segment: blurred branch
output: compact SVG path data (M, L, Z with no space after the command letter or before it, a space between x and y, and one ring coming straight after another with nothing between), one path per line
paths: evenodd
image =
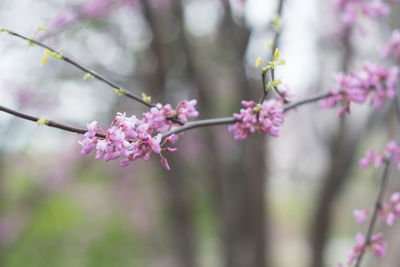
M371 241L372 232L375 225L379 209L381 209L382 205L382 201L383 195L389 175L389 169L392 161L393 153L384 161L384 170L379 187L378 193L376 198L375 203L373 214L370 222L368 226L367 231L365 238L366 242L366 246L370 245ZM399 124L396 138L396 142L400 142L400 101L399 88L397 88L396 101L396 107L397 119ZM355 264L355 267L359 267L361 263L365 251L363 249L359 255Z
M276 31L273 40L272 50L271 52L270 61L272 61L276 49L278 48L281 35L281 25L279 25L277 29L273 29ZM272 20L278 19L280 22L283 12L283 8L284 0L279 0L277 11L275 15L276 17ZM272 87L278 95L282 97L282 98L286 104L289 103L289 102L276 86ZM275 70L271 68L271 81L275 81ZM261 102L265 99L266 95L265 87L264 85L263 91L265 92ZM265 77L263 77L263 83L265 83ZM270 23L272 24L275 22L273 21Z
M373 228L374 228L378 213L379 210L382 206L382 200L385 187L387 181L389 176L389 168L391 164L392 155L388 158L390 159L385 160L384 170L380 184L378 194L375 203L375 205L372 217L370 223L369 222L367 233L365 238L366 242L365 246L367 246L371 243L371 239ZM363 258L364 253L365 249L360 252L356 262L355 267L359 267Z
M38 41L19 34L15 32L5 29L0 29L0 32L6 32L13 36L14 36L27 41L30 43L33 43L54 53L61 56L59 59L64 61L72 65L82 71L91 75L100 81L110 86L114 90L118 91L118 93L123 95L138 102L139 102L148 107L154 107L154 105L145 101L140 97L124 89L119 85L113 82L107 78L97 73L78 63L70 58L65 56L60 52Z
M323 183L320 189L311 225L310 232L311 244L313 253L311 266L316 267L324 267L324 252L329 231L331 226L333 210L333 204L348 179L350 169L355 156L356 149L361 139L360 137L365 131L368 125L361 128L357 129L355 133L351 133L346 125L346 117L340 119L340 127L330 139L327 145L330 157L329 167L326 172L323 178ZM343 51L341 57L341 70L347 72L353 56L353 51L351 43L351 35L352 31L351 27L346 27L342 37Z

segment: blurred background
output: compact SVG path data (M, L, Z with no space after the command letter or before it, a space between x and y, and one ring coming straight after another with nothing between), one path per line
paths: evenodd
M10 267L29 266L93 266L208 267L333 266L346 260L357 232L365 232L365 225L356 225L352 213L354 208L372 208L382 170L361 171L357 162L371 148L381 152L386 142L395 136L396 122L392 105L388 104L381 110L354 106L351 116L338 120L336 109L320 111L315 103L288 113L279 138L254 135L243 141L235 141L225 125L189 131L179 140L178 152L167 155L172 171L164 171L157 157L147 162L138 161L123 169L118 161L105 163L80 154L79 136L45 127L0 113L0 266ZM240 100L259 99L262 87L260 73L253 65L257 57L269 58L271 52L269 44L275 35L271 25L279 0L87 0L14 0L0 2L0 28L7 28L27 36L32 36L38 26L48 26L48 31L37 33L35 38L58 50L139 95L144 92L158 102L175 104L184 99L197 99L201 118L224 117L240 110ZM294 101L332 89L334 72L358 70L365 60L391 65L380 60L378 49L389 38L391 30L400 24L398 7L394 6L388 21L374 22L361 17L351 31L345 31L329 0L284 0L279 51L287 63L278 69L276 74L292 94ZM94 120L106 128L118 112L139 116L147 109L129 99L118 96L105 85L94 79L83 80L83 73L65 63L53 59L39 67L44 50L3 33L0 37L0 104L20 111L81 127ZM387 253L378 266L399 266L400 256L397 252L399 225L388 230L382 228L389 244ZM387 195L399 189L398 175L393 169ZM378 262L368 254L364 266L377 266Z

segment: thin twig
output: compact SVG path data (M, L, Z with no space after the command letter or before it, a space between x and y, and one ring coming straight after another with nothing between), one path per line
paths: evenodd
M1 31L9 33L11 35L35 44L43 48L50 50L50 51L63 56L59 58L72 65L82 71L90 74L101 82L105 83L110 86L114 90L118 90L123 95L129 98L139 102L148 107L154 107L154 105L145 101L140 97L124 89L119 85L105 77L99 74L80 64L68 57L63 55L62 53L38 41L9 30L5 29L0 29Z
M54 121L48 120L49 121L44 124L50 127L57 128L66 131L75 133L82 134L86 133L88 131L85 129L77 128L62 124ZM35 122L38 122L41 118L37 117L20 112L11 109L0 105L0 111L2 111L23 119ZM101 134L96 134L98 137L105 138L105 135Z
M270 61L272 61L274 56L275 51L278 47L280 39L281 33L281 27L278 28L274 36L273 42L272 53L270 59ZM280 0L278 4L276 15L280 19L281 19L283 11L283 8L284 0ZM281 91L275 86L273 88L276 93L282 98L285 104L288 104L289 102L285 97ZM274 81L275 79L275 71L274 69L275 68L271 69L271 81ZM263 98L265 99L265 95Z
M38 41L19 34L15 32L5 29L0 29L0 30L8 33L11 35L27 41L35 44L41 47L49 50L52 52L62 56L60 59L72 65L82 71L90 74L94 77L100 81L109 85L112 89L117 91L118 93L123 95L129 98L139 102L148 107L155 107L155 105L147 102L138 96L124 89L119 85L113 82L107 78L97 73L78 63L70 58L65 56L60 52ZM185 124L176 118L166 118L176 123L181 125Z
M387 181L389 176L389 168L391 164L391 162L392 156L390 156L388 160L385 161L384 170L380 184L378 194L375 203L375 205L372 217L370 223L369 222L367 233L365 237L366 242L366 246L370 245L372 233L374 228L377 217L378 212L382 205L382 200L385 187ZM358 257L355 266L355 267L359 267L363 258L365 249L358 254Z
M325 93L308 98L300 101L289 104L284 107L284 111L287 111L295 108L302 105L318 101L323 99L332 95L329 91L328 93Z

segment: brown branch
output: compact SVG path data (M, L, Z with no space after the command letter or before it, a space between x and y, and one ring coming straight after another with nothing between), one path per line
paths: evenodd
M57 128L62 130L79 134L83 134L87 132L87 130L85 129L77 128L62 124L54 121L48 120L49 121L44 124L50 127ZM6 107L0 105L0 111L2 111L10 114L23 119L35 122L38 122L41 118L37 117L31 115L16 111ZM105 135L101 134L96 134L96 136L103 138L105 138Z
M219 125L226 124L231 124L235 122L236 120L232 117L227 117L225 118L221 118L201 120L186 123L186 124L181 127L175 129L163 134L161 138L165 138L173 134L175 134L186 131L192 129L209 126ZM286 112L299 106L310 103L318 101L331 95L331 93L326 93L319 95L303 100L287 105L282 109Z
M12 31L5 29L0 29L0 32L6 32L11 35L35 44L43 48L47 49L56 54L61 55L60 60L63 60L68 63L72 65L82 71L90 74L97 79L102 82L108 85L113 89L120 90L119 92L123 95L140 103L148 107L154 107L154 105L145 101L140 97L124 89L119 85L113 82L107 78L99 74L80 64L68 57L63 55L62 53L34 39L32 39Z
M385 187L386 184L389 176L389 168L391 164L391 162L392 156L390 156L388 160L385 161L384 170L380 184L378 194L375 203L375 205L372 217L370 223L369 222L367 233L365 237L366 242L366 246L370 245L371 241L372 232L377 218L378 212L382 205L382 200ZM364 253L365 249L360 252L360 253L355 264L355 267L359 267L363 258Z
M186 131L192 129L209 126L221 125L234 123L236 120L232 117L227 117L223 118L219 118L200 120L187 123L180 127L163 134L161 138L165 138L171 135ZM302 105L310 103L315 102L331 95L330 93L323 93L325 94L315 96L310 98L293 103L286 106L283 109L285 112L295 108ZM49 120L47 126L63 130L80 134L84 134L88 130L73 127L69 126L53 121ZM40 118L13 110L9 108L0 105L0 111L2 111L11 114L20 118L32 121L37 122ZM97 134L98 137L106 138L101 134Z

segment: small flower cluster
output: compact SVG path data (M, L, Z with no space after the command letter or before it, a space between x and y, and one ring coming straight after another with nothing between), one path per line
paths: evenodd
M257 131L261 133L265 133L275 137L279 136L279 127L283 122L283 118L284 112L281 103L274 99L270 100L266 100L261 104L257 104L253 101L243 101L241 102L244 108L240 109L240 114L236 113L233 116L236 121L234 124L229 126L228 130L234 133L234 138L237 140L242 140L246 138L251 133Z
M101 159L103 156L105 161L114 160L122 157L121 166L127 166L131 162L141 158L148 160L153 152L160 155L163 166L168 170L170 169L167 160L162 156L162 151L173 152L176 148L167 147L163 148L165 144L170 143L174 144L177 140L178 136L172 135L162 140L161 134L179 126L170 119L177 118L183 122L187 122L187 118L193 118L199 115L194 107L197 100L187 101L186 100L179 103L175 110L168 104L164 106L158 104L149 111L143 114L141 121L134 116L128 117L124 114L118 113L116 117L107 131L100 128L95 121L87 125L88 130L84 135L84 139L78 142L83 146L81 153L85 155L90 153L95 147L97 151L95 159ZM96 136L100 132L104 134L105 138Z
M400 192L396 192L392 194L392 195L389 202L387 202L383 203L381 208L378 211L378 216L384 221L385 221L388 226L392 226L394 222L395 218L400 218Z
M366 209L360 209L362 210L355 209L353 212L354 217L355 215L356 221L356 222L360 224L366 221L367 217L368 219L369 211Z
M393 31L390 39L388 43L386 45L385 44L381 50L382 57L386 58L388 58L392 53L396 60L400 60L400 30L398 29L397 29Z
M361 168L364 169L368 168L372 163L373 161L376 168L382 167L381 166L383 162L383 156L381 155L377 152L373 150L369 150L366 154L365 158L360 159L359 162Z
M371 247L373 251L375 256L379 258L382 258L385 252L387 245L387 243L383 241L383 233L379 233L371 237L370 242L366 242L365 238L362 233L357 233L356 238L357 243L353 248L349 255L348 256L348 264L351 265L358 257L361 253L365 252L368 247ZM344 266L341 264L339 264L339 266Z
M390 198L389 202L384 202L378 210L378 214L379 218L383 220L388 226L392 226L393 225L396 218L400 218L400 192L394 192ZM370 212L366 209L358 210L357 209L353 211L357 223L361 223L365 222Z
M400 171L400 144L397 143L393 141L391 141L385 146L384 153L380 154L374 150L370 150L367 152L365 157L359 160L360 167L363 169L367 168L374 162L375 167L377 168L381 167L384 160L387 159L391 158L392 162L397 164L397 167Z
M390 11L389 6L385 4L382 0L374 0L370 1L358 0L334 0L334 7L338 12L341 20L345 26L350 27L354 25L357 17L359 13L361 13L370 19L374 20L380 17L384 17L388 15Z
M338 115L342 116L346 113L350 113L350 106L351 102L360 103L358 104L364 103L369 99L372 101L377 109L383 106L386 97L393 99L396 93L395 89L395 85L397 82L399 70L398 67L386 68L381 65L367 62L359 72L352 72L349 76L343 73L339 73L336 78L336 84L337 90L330 90L330 95L319 102L320 109L336 107L338 104L342 104L343 106Z

